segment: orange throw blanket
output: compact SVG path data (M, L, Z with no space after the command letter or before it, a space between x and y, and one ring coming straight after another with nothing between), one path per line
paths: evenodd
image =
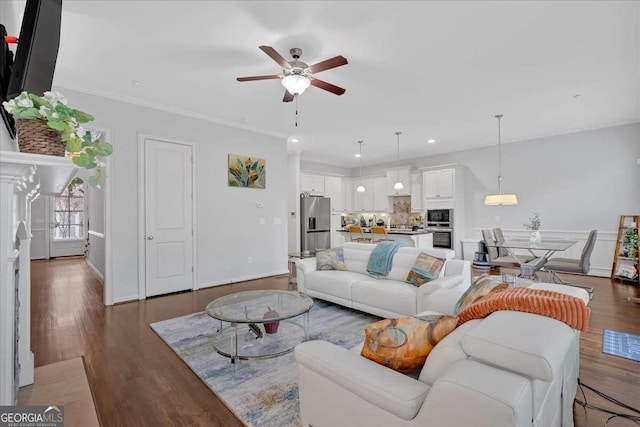
M526 312L550 317L563 322L575 329L585 332L588 327L590 310L583 301L579 298L548 290L542 290L520 287L500 290L492 292L458 313L458 326L472 319L483 318L495 311L506 310Z

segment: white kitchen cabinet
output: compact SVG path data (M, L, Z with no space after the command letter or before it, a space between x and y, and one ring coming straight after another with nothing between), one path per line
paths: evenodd
M317 175L302 172L301 175L301 192L309 192L310 195L316 195L323 196L325 191L325 177L321 175Z
M411 175L411 207L412 211L420 211L424 210L423 198L422 189L422 182L423 178L421 172L412 172Z
M423 174L423 193L424 199L452 198L454 195L454 184L455 172L453 168L448 168L439 170L425 171Z
M353 180L352 189L353 187L354 209L352 209L356 212L365 211L373 211L374 207L374 196L373 179L362 179L358 178ZM355 190L361 183L365 188L365 193L359 193Z
M373 179L373 211L378 212L387 212L389 209L389 203L387 189L387 179L383 177Z
M342 186L345 198L345 205L344 209L347 213L355 210L354 203L354 193L355 189L353 180L348 178L342 179Z
M386 170L386 180L387 196L402 196L411 194L411 173L408 167L404 169L390 170ZM399 181L402 183L404 188L401 190L395 190L394 187L395 183Z
M324 196L330 198L331 202L331 212L342 212L345 208L345 196L342 183L342 178L338 177L328 176L324 176Z

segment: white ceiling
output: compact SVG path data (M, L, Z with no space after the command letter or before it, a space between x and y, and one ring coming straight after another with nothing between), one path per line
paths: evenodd
M503 142L507 142L640 121L640 1L617 2L537 2L263 1L258 2L190 1L64 1L61 42L54 84L92 93L143 103L284 137L299 137L299 144L288 143L290 151L301 151L303 159L349 167L358 166L356 140L365 140L363 165L396 160L395 131L401 131L401 160L497 143L497 125L493 116L503 112ZM322 79L347 89L342 97L312 87L299 98L299 127L294 127L295 103L282 103L284 91L278 80L238 83L235 77L278 73L283 70L257 47L264 44L274 47L288 60L290 47L303 48L302 60L310 64L338 55L346 56L350 64L317 74ZM437 144L426 144L427 138L436 138Z

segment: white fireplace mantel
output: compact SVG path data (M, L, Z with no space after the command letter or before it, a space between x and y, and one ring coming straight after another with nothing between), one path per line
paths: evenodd
M4 151L0 151L0 405L15 405L17 387L33 383L34 364L33 355L30 348L30 289L31 202L40 194L61 194L78 170L69 158Z

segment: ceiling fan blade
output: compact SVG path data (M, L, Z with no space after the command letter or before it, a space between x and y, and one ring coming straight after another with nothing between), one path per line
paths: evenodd
M280 65L285 69L290 69L292 68L290 64L273 48L272 47L263 45L264 46L259 46L259 48Z
M278 79L282 77L281 75L263 75L261 76L241 77L237 77L237 81L243 82L248 81L263 80L272 79Z
M338 95L340 95L344 94L346 90L342 88L321 80L315 78L310 81L311 85Z
M283 102L292 102L294 99L294 95L293 95L287 90L285 90L285 93L283 98Z
M331 58L313 65L309 66L310 73L316 73L348 64L347 59L342 56L338 56Z

